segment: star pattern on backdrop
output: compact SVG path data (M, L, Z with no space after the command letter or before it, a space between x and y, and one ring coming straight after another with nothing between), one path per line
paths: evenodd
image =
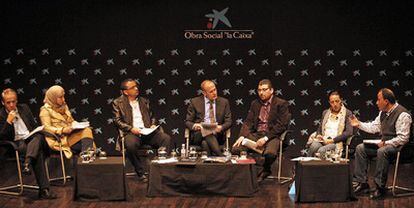
M265 78L271 79L275 87L275 94L288 101L292 115L290 125L294 132L288 143L303 148L308 135L315 131L319 124L322 111L328 107L326 94L335 89L341 91L348 107L356 115L368 120L376 116L376 91L383 87L390 87L394 89L400 100L410 108L413 102L413 65L414 61L412 49L401 51L395 51L388 49L373 50L353 49L348 50L329 48L325 50L315 50L304 48L295 50L279 49L265 51L257 48L217 48L213 50L205 48L191 49L177 47L163 50L150 47L139 49L120 48L108 50L102 48L88 49L73 47L59 51L49 46L42 49L20 48L2 54L2 72L1 81L4 87L11 87L17 90L21 101L29 103L33 111L37 113L42 103L44 93L48 87L56 84L61 85L66 89L66 99L72 113L77 120L87 120L91 122L98 143L106 149L113 149L117 135L112 115L112 101L120 95L119 84L123 79L131 77L138 81L141 95L149 99L155 116L165 131L171 135L178 144L183 141L184 121L190 98L201 95L200 84L204 79L211 79L216 83L219 95L229 99L233 116L233 136L237 134L247 114L251 101L257 98L256 88L259 80Z

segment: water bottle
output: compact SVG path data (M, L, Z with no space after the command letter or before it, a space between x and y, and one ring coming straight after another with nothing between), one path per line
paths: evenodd
M186 156L186 149L185 144L182 144L181 153L181 158L185 158Z
M227 147L224 152L225 153L223 153L226 158L227 161L231 160L232 153L231 155L231 153L228 149Z

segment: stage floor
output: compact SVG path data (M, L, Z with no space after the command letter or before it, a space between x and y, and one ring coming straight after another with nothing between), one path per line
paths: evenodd
M367 207L414 207L414 197L406 197L394 198L390 192L384 200L374 201L370 200L367 196L358 197L357 201L337 203L296 203L288 196L288 184L280 185L275 181L268 180L261 184L259 190L253 198L244 198L211 196L173 197L156 197L152 198L146 197L147 184L139 182L136 177L127 177L129 192L129 201L101 202L79 202L73 201L73 181L68 182L65 186L52 186L52 190L57 194L58 199L54 200L37 200L37 191L25 191L24 195L19 197L0 195L0 207L63 207L97 207L102 208L106 207L114 208L119 207L121 208L134 207L211 207L215 208L226 207L304 207L331 207L340 208ZM10 184L15 181L15 161L2 161L0 165L0 185ZM400 179L400 185L410 185L414 188L414 164L401 165ZM25 177L26 182L34 182L34 175ZM393 165L389 172L389 185L391 182ZM288 163L292 166L292 163L285 161L284 164ZM284 169L288 172L290 167ZM56 163L52 160L52 165Z

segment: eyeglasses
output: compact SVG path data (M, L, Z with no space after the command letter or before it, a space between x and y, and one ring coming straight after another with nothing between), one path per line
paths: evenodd
M137 89L138 91L138 86L137 85L133 85L135 86L132 86L128 88L127 88L124 90Z
M263 90L263 92L269 90L271 88L264 88L260 89L257 89L258 92L262 92Z

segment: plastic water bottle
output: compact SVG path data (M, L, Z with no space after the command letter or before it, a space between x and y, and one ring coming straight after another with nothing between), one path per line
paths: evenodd
M181 153L181 158L185 158L186 156L186 149L185 144L182 144Z
M232 156L231 152L226 148L224 152L225 153L223 153L226 158L227 161L231 160L231 156Z

